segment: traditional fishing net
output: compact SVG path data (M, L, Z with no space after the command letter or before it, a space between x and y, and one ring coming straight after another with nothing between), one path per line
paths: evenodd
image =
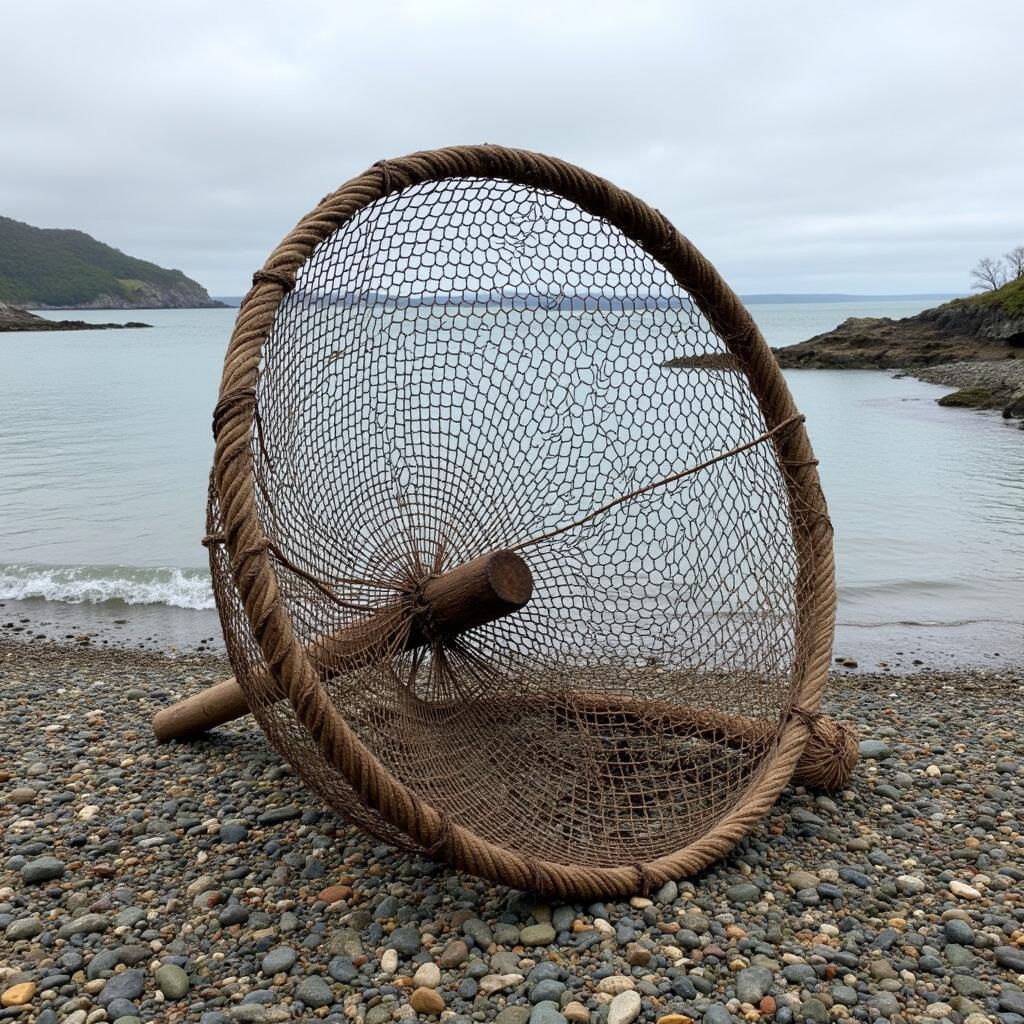
M607 183L560 161L496 147L470 147L381 163L324 200L276 250L244 301L229 351L215 423L217 448L208 521L216 595L237 680L267 737L331 806L376 835L514 885L565 895L635 891L699 868L729 848L761 816L790 777L814 724L829 653L834 606L830 529L807 437L774 360L745 311L707 262L660 214ZM428 588L453 569L510 550L528 567L530 593L520 608L456 633L445 627Z

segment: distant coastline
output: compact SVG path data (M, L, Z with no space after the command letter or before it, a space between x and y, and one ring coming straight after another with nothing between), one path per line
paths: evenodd
M744 303L755 304L777 304L839 302L845 303L854 302L881 302L899 300L944 301L956 298L956 293L917 293L895 294L857 294L835 293L765 293L761 294L741 294L740 298Z
M142 322L110 323L92 323L80 320L52 320L34 315L26 310L0 301L0 332L51 331L67 331L148 328L152 326Z

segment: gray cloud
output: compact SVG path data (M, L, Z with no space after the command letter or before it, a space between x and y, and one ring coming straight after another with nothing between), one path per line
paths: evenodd
M239 294L273 245L319 197L379 158L445 144L489 141L552 152L606 175L659 207L712 258L739 291L965 291L976 259L1024 242L1020 187L1024 153L1018 66L1024 7L1015 0L861 4L672 2L501 3L179 2L166 5L53 0L5 8L0 115L0 212L42 226L78 227L130 253L185 270L218 294Z

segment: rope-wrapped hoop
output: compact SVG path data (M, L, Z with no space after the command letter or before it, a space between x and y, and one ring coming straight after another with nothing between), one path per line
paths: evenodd
M271 695L287 697L289 757L320 794L344 788L346 796L335 804L362 826L387 839L447 860L455 867L495 881L564 898L589 898L646 891L704 868L732 848L762 817L786 785L815 726L809 716L819 705L830 656L835 602L831 532L814 458L801 417L766 343L745 308L709 262L661 213L629 193L569 163L539 154L487 145L448 148L380 162L323 199L271 253L241 306L227 352L214 424L216 442L208 533L225 541L210 547L218 598L237 676L258 719ZM562 230L565 217L612 234L632 264L620 272L627 283L641 265L649 277L657 270L682 297L648 301L660 326L667 315L702 317L707 336L727 362L728 384L700 386L750 396L752 431L726 448L760 453L750 472L742 529L757 530L758 482L776 473L780 497L774 529L786 551L792 575L770 634L779 651L779 705L754 728L738 731L704 711L688 718L685 729L672 723L678 709L653 710L659 701L639 698L634 709L626 690L650 696L674 686L695 692L692 672L700 659L719 686L757 687L737 655L717 659L709 646L692 655L690 668L674 663L662 669L662 684L647 672L634 642L601 676L590 666L586 691L572 688L564 667L557 683L543 682L550 663L536 656L535 692L495 697L494 712L518 721L536 712L567 736L577 724L603 746L599 768L591 750L580 747L581 765L592 767L564 792L604 786L633 808L605 809L599 800L533 847L517 837L502 842L500 827L478 827L470 810L438 805L441 782L399 776L401 763L430 765L427 752L395 748L383 755L376 739L400 719L443 731L461 713L453 702L432 701L389 676L387 650L360 684L366 692L391 687L388 708L369 710L355 727L342 692L327 685L310 607L316 600L327 606L350 581L323 580L306 565L307 536L290 546L282 542L274 503L287 493L290 513L303 518L309 538L318 533L316 517L293 492L306 484L316 490L301 459L283 455L267 441L300 430L310 412L299 400L266 401L289 360L305 365L300 330L290 319L299 296L312 292L323 248L349 231L349 259L383 244L372 216L389 217L403 197L409 248L394 247L395 258L416 259L417 218L444 215L439 189L454 182L479 189L464 201L486 204L490 183L553 205L523 227L524 214L505 232L501 257L522 280L546 283L558 275L538 255L538 224L550 213L550 231ZM699 834L652 835L637 845L642 857L628 857L629 840L620 842L613 862L589 852L577 859L587 824L596 832L631 811L652 823L689 785L696 793L707 780L710 761L693 762L692 744L738 751L729 786L731 806L718 805ZM621 290L568 294L575 269L550 302L593 312L603 346L631 309ZM739 650L742 629L736 610L743 602L765 608L771 595L728 570L729 606L706 619ZM432 298L419 294L374 295L366 287L331 296L352 323L375 307L450 302L440 284ZM518 308L534 299L524 291L481 299L493 327L511 320L497 308ZM368 327L357 357L344 346L323 358L333 366L355 358L374 366L374 334ZM486 658L459 648L466 679L501 674ZM644 791L642 773L656 763L662 780L680 772L675 791L657 794L660 782ZM478 252L468 235L444 249L449 267L457 264L459 244L470 254ZM633 737L653 728L660 746L615 737L620 728ZM679 485L667 466L660 467L658 496ZM466 697L481 721L492 697L482 693ZM269 366L266 347L273 332L285 355ZM536 570L538 609L550 598L542 571ZM289 485L268 496L267 479L287 472ZM444 650L435 648L430 670L443 677ZM427 672L422 654L406 654L415 671ZM459 325L479 314L454 311ZM659 518L654 542L666 546ZM638 494L652 481L632 478ZM458 326L463 347L472 328ZM527 335L520 316L516 345ZM324 379L319 362L308 379ZM704 373L698 358L686 373ZM436 204L421 215L417 202ZM536 273L523 271L536 256ZM324 424L323 399L315 409ZM618 250L608 265L621 266ZM526 656L514 671L526 673ZM672 747L671 766L662 756ZM626 515L626 505L608 515ZM353 614L338 606L331 614Z

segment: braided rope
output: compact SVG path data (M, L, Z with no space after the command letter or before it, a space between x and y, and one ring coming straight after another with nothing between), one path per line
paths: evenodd
M728 852L764 815L790 778L811 731L803 715L790 716L780 730L777 747L742 801L704 836L684 848L648 862L601 868L529 858L480 838L417 797L383 767L332 705L282 600L272 558L257 514L251 451L253 404L247 393L255 388L260 354L282 299L315 247L372 202L414 184L457 177L498 178L551 191L617 227L661 263L692 298L744 372L769 430L799 415L771 351L740 301L703 255L660 212L603 179L561 160L520 150L484 145L436 150L378 163L328 196L289 233L253 278L253 288L243 300L225 360L216 415L215 483L238 592L271 676L288 696L297 717L328 761L348 780L363 802L424 850L444 851L454 867L506 884L564 898L588 898L636 892L696 872ZM797 585L814 594L797 621L799 679L791 704L813 713L820 701L831 651L835 596L831 535L812 450L802 423L773 437L780 462L796 470L785 479L798 560Z

